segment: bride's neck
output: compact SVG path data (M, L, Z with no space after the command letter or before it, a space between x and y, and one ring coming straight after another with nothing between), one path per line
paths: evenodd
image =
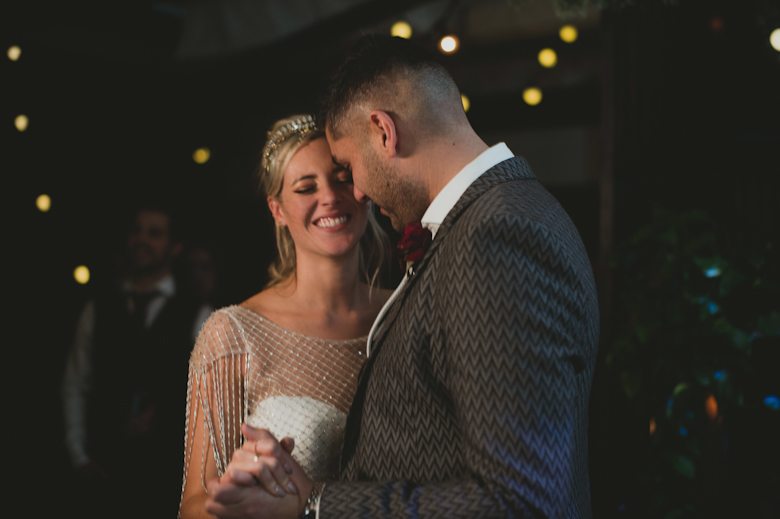
M332 258L302 254L297 257L297 269L296 276L290 297L297 307L303 311L324 314L334 314L356 310L364 305L363 296L364 290L359 278L359 251L356 249L346 257Z

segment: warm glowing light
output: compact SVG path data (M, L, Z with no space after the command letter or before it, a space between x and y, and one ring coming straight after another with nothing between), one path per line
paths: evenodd
M709 395L705 402L705 410L710 421L714 421L718 414L718 406L717 401L713 395Z
M13 46L12 46L8 49L7 54L8 58L12 61L17 61L19 58L21 54L21 48L15 45Z
M442 38L439 45L442 51L449 54L455 52L459 47L459 41L457 37L453 35L449 35Z
M51 207L51 198L46 194L42 194L36 198L36 205L39 210L44 213L49 211Z
M412 28L407 22L403 21L398 21L392 26L391 31L392 36L400 37L405 39L409 39L412 35Z
M651 418L649 424L650 431L650 435L653 435L656 430L656 423L655 418Z
M777 51L780 52L780 28L777 28L771 33L770 38L770 43L773 48Z
M15 125L18 131L23 132L26 130L29 124L29 120L27 116L22 114L15 117Z
M559 31L559 35L562 40L567 43L572 43L576 41L578 37L578 31L576 27L571 25L564 25Z
M711 30L715 33L721 33L724 27L724 23L723 19L718 17L715 17L710 20L710 26Z
M210 158L210 150L207 148L198 148L193 154L193 160L199 164L203 164L207 162Z
M529 105L534 106L539 104L542 100L542 91L538 88L532 87L524 90L523 95L523 100Z
M554 50L549 48L545 48L540 51L538 55L538 60L541 65L547 68L553 68L557 63L557 55Z
M468 97L464 94L461 94L461 99L463 107L465 112L468 112L470 108L470 101Z
M82 265L75 268L73 274L76 281L80 284L86 284L90 279L90 271L86 266Z

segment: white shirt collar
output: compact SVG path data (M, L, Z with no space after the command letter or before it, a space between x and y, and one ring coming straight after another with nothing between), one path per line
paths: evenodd
M421 221L422 225L430 230L434 238L439 227L447 215L471 184L484 173L496 165L514 156L505 143L501 142L487 149L455 175L436 196L424 214Z

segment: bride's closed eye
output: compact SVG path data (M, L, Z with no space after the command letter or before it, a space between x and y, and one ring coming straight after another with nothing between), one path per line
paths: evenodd
M306 185L304 186L296 187L293 192L300 194L304 194L313 193L316 189L314 185Z

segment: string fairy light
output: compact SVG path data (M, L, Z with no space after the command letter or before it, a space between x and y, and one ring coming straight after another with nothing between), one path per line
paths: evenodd
M36 202L36 206L40 211L44 213L49 211L51 207L51 199L49 195L45 194L42 194L37 197Z
M457 51L460 45L460 43L457 37L453 35L449 35L444 37L440 41L439 46L442 51L447 54L451 54Z
M538 60L540 64L546 68L551 68L556 65L558 60L556 52L550 48L544 48L539 52L538 56Z
M209 148L198 148L193 154L193 160L198 164L205 164L210 158L210 152Z
M391 35L397 37L407 39L411 38L412 34L412 28L410 24L405 21L401 20L396 22L391 28Z
M523 99L528 105L532 106L536 106L541 102L543 97L542 92L539 88L535 87L531 87L524 90L523 95Z
M84 265L80 265L75 268L73 274L74 278L76 282L83 285L89 282L90 278L90 272L88 268Z
M572 43L576 41L578 37L578 31L576 27L572 25L565 25L560 28L559 32L559 36L561 40L567 43Z
M465 112L468 112L470 108L470 100L465 94L461 94L461 99L463 107Z

